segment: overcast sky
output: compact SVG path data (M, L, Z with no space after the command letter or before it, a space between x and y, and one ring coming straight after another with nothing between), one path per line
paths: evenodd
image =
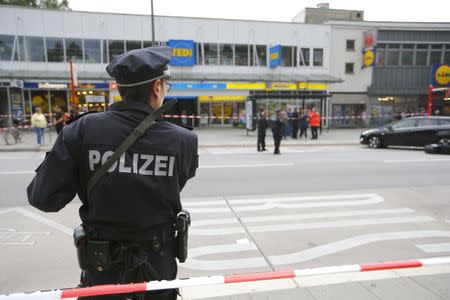
M154 15L184 16L233 19L264 20L288 22L305 7L316 7L316 4L324 1L296 0L154 0ZM405 21L428 22L450 22L450 0L427 0L423 1L399 0L329 0L330 8L364 10L366 21ZM72 10L122 13L137 14L150 14L151 8L151 0L69 0Z

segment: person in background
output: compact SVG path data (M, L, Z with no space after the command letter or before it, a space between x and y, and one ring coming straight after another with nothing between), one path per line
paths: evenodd
M183 109L181 113L181 123L183 126L187 126L188 124L187 114L186 110Z
M293 112L291 116L290 123L291 123L292 131L292 137L293 139L297 139L298 138L299 122L299 115L297 107L295 107Z
M57 133L59 134L65 124L64 113L62 107L58 106L56 107L56 111L54 115L54 125Z
M282 124L281 134L284 139L287 139L288 136L290 136L290 133L288 116L287 112L285 110L281 110L280 113L280 120Z
M282 119L282 115L280 110L277 110L275 115L272 115L271 120L271 126L274 142L274 146L275 146L274 150L274 154L280 154L280 146L282 137L283 123L281 120Z
M302 138L303 134L306 140L307 138L307 130L309 121L308 112L307 112L304 110L302 110L299 118L300 138Z
M257 117L257 132L258 136L257 141L257 151L266 151L265 144L266 131L268 126L268 123L266 117L266 113L264 109L261 109L260 112Z
M319 114L316 112L316 108L314 106L308 116L309 118L309 124L311 128L312 139L317 139L318 137L318 128L320 127L320 123L321 119Z
M47 120L40 107L36 107L35 109L35 113L32 115L31 119L31 123L35 128L36 135L37 137L37 141L38 145L43 145L43 138L44 130L47 126Z

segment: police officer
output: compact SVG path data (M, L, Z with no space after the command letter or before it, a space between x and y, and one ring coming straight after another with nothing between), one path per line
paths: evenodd
M156 122L113 164L88 193L87 186L90 177L104 164L117 148L146 117L161 106L170 86L168 65L171 55L170 47L151 47L130 51L116 57L106 68L107 72L116 79L123 102L112 104L107 112L87 114L79 117L69 125L64 127L54 146L38 169L28 188L28 198L31 205L45 212L55 212L60 210L78 194L82 204L79 212L87 237L86 257L87 261L82 272L81 286L89 286L104 284L139 282L154 280L171 280L176 278L177 266L175 259L174 223L181 209L180 194L188 179L194 177L198 165L197 136L191 131L160 119ZM177 299L177 289L145 293L145 299ZM144 293L91 297L82 299L144 299Z
M275 146L274 150L274 154L280 154L280 147L282 136L283 125L281 113L281 110L277 110L275 116L274 114L271 120L271 126L274 142L274 146Z
M257 151L267 151L265 147L265 140L266 132L268 125L267 119L266 118L266 114L264 109L261 109L260 112L257 117L257 136L258 134L257 141Z

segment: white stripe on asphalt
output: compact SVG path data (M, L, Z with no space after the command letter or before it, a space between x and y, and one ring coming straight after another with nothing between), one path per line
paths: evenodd
M73 229L70 228L66 226L55 222L42 216L24 209L22 208L14 208L15 211L38 222L42 223L48 226L68 235L71 236L73 235Z
M347 200L354 199L377 198L382 198L376 194L345 194L343 195L332 195L310 196L304 196L282 197L265 198L249 199L231 199L229 202L232 204L246 204L266 202L289 202L319 200Z
M5 172L0 172L0 175L16 175L31 174L35 174L35 171L7 171Z
M264 232L278 232L295 231L316 229L335 228L341 228L374 225L399 224L411 223L432 222L437 220L428 216L413 216L411 217L374 218L370 218L347 220L323 222L299 223L294 223L256 226L247 226L248 231L253 233ZM205 229L197 228L191 228L191 235L216 236L230 234L246 233L241 227L226 227L224 228L209 228Z
M276 265L283 265L295 263L299 263L312 260L317 258L347 250L357 247L376 242L406 239L431 238L444 237L450 237L450 231L404 231L400 232L390 232L378 233L362 235L327 244L297 252L286 254L273 256L269 256L269 260Z
M291 167L296 165L293 163L275 163L273 164L246 164L226 165L213 165L199 166L200 169L204 169L223 168L245 168L264 167Z
M222 155L241 154L251 154L256 155L257 151L253 149L234 149L230 150L208 150L208 154L217 155ZM283 151L283 153L307 153L316 152L319 150L297 150L286 148ZM273 154L269 151L261 153L262 154Z
M450 243L436 243L432 244L421 244L415 245L424 252L427 253L435 253L446 252L450 252Z
M434 162L449 162L450 160L450 159L417 159L415 160L385 160L382 162L387 163L420 163L425 162L423 163Z

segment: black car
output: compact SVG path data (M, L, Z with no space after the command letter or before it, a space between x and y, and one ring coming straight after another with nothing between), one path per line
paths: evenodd
M430 117L412 117L403 119L389 124L384 127L365 131L361 134L360 143L368 145L371 148L377 148L391 146L408 146L423 147L428 144L437 143L448 143L450 140L450 117L441 117L434 116Z

